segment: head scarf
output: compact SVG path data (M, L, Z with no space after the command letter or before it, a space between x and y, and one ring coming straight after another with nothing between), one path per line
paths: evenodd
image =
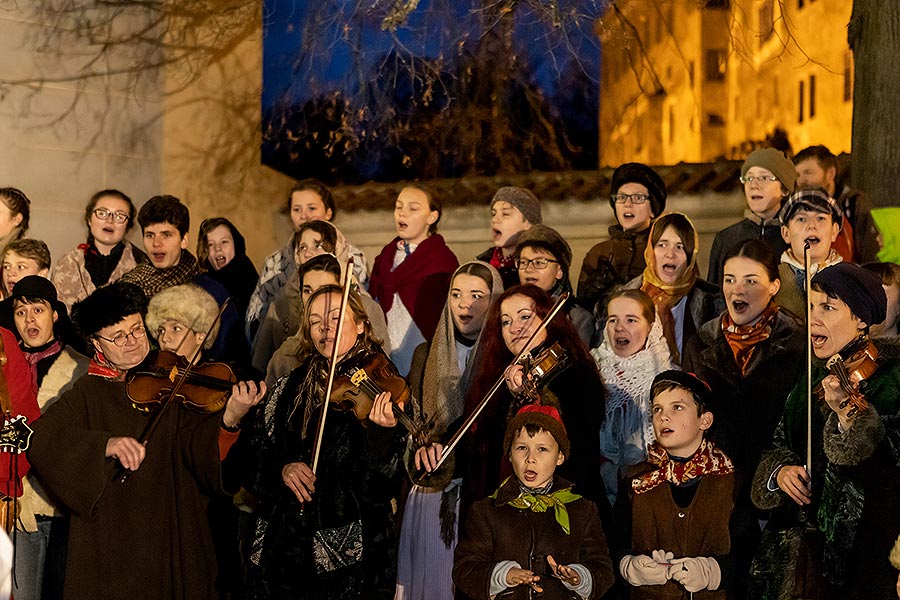
M699 237L693 223L685 216L692 229L694 237L693 251L692 255L687 257L686 266L681 276L672 284L666 284L656 275L657 263L654 249L653 238L655 228L660 225L660 219L654 221L649 234L649 241L645 249L644 254L646 265L642 278L643 282L641 288L652 299L657 310L670 351L676 362L680 362L680 354L677 347L674 326L674 317L671 311L673 306L679 302L693 287L699 276L699 268L697 264L697 257L699 250Z

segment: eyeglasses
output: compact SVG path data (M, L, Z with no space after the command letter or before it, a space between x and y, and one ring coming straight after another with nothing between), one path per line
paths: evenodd
M645 194L612 194L611 199L618 204L624 204L630 200L635 205L643 204L650 200L650 196Z
M773 175L764 175L760 176L743 176L739 177L740 182L743 184L758 182L761 183L769 182L773 182L777 181L777 177Z
M111 216L114 222L118 224L126 223L130 218L130 214L123 212L114 212L102 207L94 209L93 214L100 220L107 221Z
M558 263L558 261L550 259L544 258L526 259L520 258L515 260L516 267L520 270L527 270L531 266L538 270L546 269L550 263Z
M120 332L113 337L112 339L101 336L97 333L96 337L105 341L112 343L118 347L124 347L129 337L131 337L136 340L144 338L146 334L146 328L142 325L135 325L128 333Z

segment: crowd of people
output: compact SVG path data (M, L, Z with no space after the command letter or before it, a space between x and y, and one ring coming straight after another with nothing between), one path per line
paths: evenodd
M194 255L190 253L190 210L175 196L153 196L139 207L121 190L97 191L85 205L86 242L52 262L46 243L27 237L31 201L18 188L0 188L0 402L5 418L0 443L0 517L13 544L12 593L17 600L66 598L379 599L607 598L864 599L900 596L900 248L898 208L871 208L861 192L836 187L837 161L825 146L813 146L790 158L772 148L754 150L741 167L746 217L715 235L706 280L699 274L700 237L689 215L666 210L667 184L650 166L631 162L614 169L608 197L617 224L585 255L575 288L570 277L574 253L563 235L544 222L540 198L525 188L501 187L490 201L491 248L462 264L440 234L441 198L424 183L403 186L394 204L395 235L372 262L332 223L338 209L330 189L317 180L302 180L286 197L293 235L258 271L246 253L245 237L225 215L202 222ZM144 248L125 240L136 220Z

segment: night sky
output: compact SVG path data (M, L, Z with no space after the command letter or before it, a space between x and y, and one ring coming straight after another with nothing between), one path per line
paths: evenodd
M391 6L405 4L410 0L264 0L263 88L262 103L264 127L263 162L294 176L318 176L331 182L368 179L385 180L433 175L490 174L491 164L463 164L453 158L454 152L444 148L438 172L418 173L408 159L411 141L391 139L393 130L408 130L417 119L410 112L421 109L424 86L417 78L396 76L439 60L441 75L427 75L442 82L435 98L425 104L425 112L463 102L464 93L447 82L459 82L487 29L497 22L485 18L482 0L420 0L404 22L391 31L381 28ZM539 109L557 123L563 137L570 128L581 140L569 166L584 169L589 158L596 157L596 113L600 59L599 42L593 34L593 22L600 13L601 0L573 0L563 15L536 14L523 2L513 11L512 38L522 85L535 90L544 106ZM341 129L340 139L354 141L322 148L324 135ZM383 98L385 89L401 88L406 78L409 89L397 92L399 99ZM585 106L578 110L568 107L577 95ZM545 161L538 157L523 167L540 168ZM396 100L403 105L395 109L385 104ZM567 89L576 80L577 90Z

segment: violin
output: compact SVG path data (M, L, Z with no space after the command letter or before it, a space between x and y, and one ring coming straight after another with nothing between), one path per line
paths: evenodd
M413 436L420 443L427 443L427 437L422 428L418 426L398 405L407 402L410 396L410 390L406 381L397 371L395 367L384 354L377 352L366 355L348 366L343 366L344 373L335 377L330 401L335 409L344 412L352 412L361 421L366 421L371 410L376 396L385 391L390 392L393 412L397 419Z
M520 395L529 400L534 401L539 400L539 390L545 386L568 366L568 353L559 342L555 342L550 346L544 349L533 358L527 352L519 362L524 368L523 391Z
M848 418L853 418L860 411L866 410L868 404L863 394L860 390L861 384L875 372L879 365L878 361L879 353L873 342L864 336L848 345L845 349L829 358L826 364L828 371L837 377L843 391L847 394L847 398L838 406L843 409L849 404ZM818 400L824 401L824 388L821 381L816 387L814 392Z
M134 407L139 411L148 412L155 410L170 396L178 380L183 376L184 380L171 400L180 403L192 410L203 413L214 413L224 408L233 386L236 382L236 377L230 367L225 363L211 362L191 365L186 358L169 351L161 350L151 352L143 362L129 371L126 376L126 392Z

